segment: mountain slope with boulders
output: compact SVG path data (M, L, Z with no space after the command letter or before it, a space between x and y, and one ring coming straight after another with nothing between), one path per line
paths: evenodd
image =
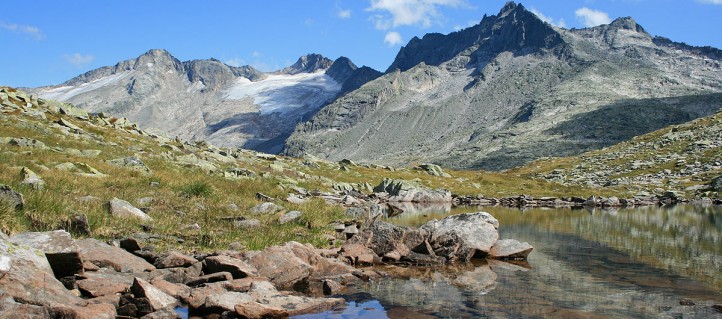
M431 161L444 167L500 170L522 165L540 157L574 155L612 145L667 126L710 115L722 107L722 51L708 47L695 47L650 35L630 17L616 19L612 23L591 28L566 30L544 22L520 4L509 2L495 15L485 16L478 25L446 35L429 33L422 38L414 38L401 50L385 75L363 85L320 110L310 121L300 124L286 142L284 154L295 156L309 154L331 160L347 159L389 165Z
M382 74L365 67L359 68L344 56L334 61L315 53L303 56L294 64L276 72L262 72L250 66L233 67L215 59L181 62L164 50L153 49L136 58L88 72L59 85L30 90L42 97L72 103L93 113L104 113L110 116L125 117L147 130L155 129L163 134L191 140L207 140L219 145L261 150L270 153L278 153L282 148L283 142L298 122L309 118L322 106L334 100L338 96Z

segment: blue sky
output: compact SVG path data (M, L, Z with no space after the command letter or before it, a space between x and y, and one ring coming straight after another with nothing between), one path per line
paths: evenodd
M346 55L358 65L367 65L383 72L390 65L399 49L413 37L432 32L446 33L478 23L485 14L496 14L506 1L502 0L311 0L165 1L127 1L69 0L59 1L3 0L3 9L0 13L0 85L24 87L58 84L87 71L136 57L152 48L163 48L182 61L197 59L215 58L232 65L252 65L264 71L276 70L293 63L299 56L309 53L319 53L333 59ZM617 17L632 16L650 33L694 45L708 45L722 49L722 0L591 0L569 1L532 0L517 1L554 24L574 29L606 22Z

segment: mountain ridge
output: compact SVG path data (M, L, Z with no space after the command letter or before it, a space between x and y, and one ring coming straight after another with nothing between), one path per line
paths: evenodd
M714 94L722 91L722 72L715 48L697 48L651 36L633 18L617 18L608 25L570 30L554 27L540 19L521 5L510 2L496 15L485 16L479 24L447 35L433 34L413 39L399 51L396 59L385 75L340 98L320 110L312 120L300 124L286 142L285 155L300 156L306 153L331 160L347 159L393 165L417 162L430 162L460 169L505 169L523 164L540 157L572 155L620 142L622 138L639 135L660 127L711 114L722 106L722 101ZM621 126L627 131L618 133L592 132L584 138L557 133L564 128L586 126L578 119L603 123L645 117L645 112L657 110L652 101L662 101L677 112L648 117L657 120L637 127ZM702 101L697 95L712 96ZM594 119L583 114L597 114ZM603 124L595 129L607 129ZM628 111L620 114L620 107Z
M334 61L319 54L310 54L300 57L295 64L275 72L262 72L248 65L239 67L230 66L216 59L198 59L181 62L165 49L152 49L133 59L124 60L112 66L108 66L89 71L58 85L37 88L30 90L40 96L73 103L93 112L100 112L128 118L145 128L154 128L169 134L192 140L208 139L219 145L228 146L240 146L276 154L281 150L285 137L289 135L297 122L311 117L319 107L329 102L340 94L345 83L325 74ZM353 87L352 83L363 82L381 73L351 72L341 80L351 80L346 88Z

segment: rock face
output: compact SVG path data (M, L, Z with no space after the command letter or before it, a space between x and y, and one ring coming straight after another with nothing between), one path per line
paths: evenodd
M310 121L300 124L286 142L285 154L301 157L306 153L334 161L346 159L392 165L423 161L454 168L477 169L503 169L519 165L541 157L571 155L608 146L657 129L711 114L722 106L722 51L712 48L697 48L650 35L631 18L620 18L609 24L591 28L567 30L550 26L521 5L510 2L496 15L485 16L477 25L449 34L428 34L421 38L413 38L399 52L395 60L384 75L341 97L318 112Z
M257 70L250 66L231 66L215 59L180 62L166 50L153 49L136 58L87 72L56 86L38 88L31 92L46 98L71 103L87 111L125 118L145 129L156 129L170 136L177 136L189 140L206 140L220 146L238 146L269 152L280 152L286 138L301 119L309 118L322 106L330 102L340 93L347 92L380 75L380 73L367 68L358 69L349 61L340 61L339 66L345 62L352 69L348 75L340 76L342 70L333 77L324 73L335 62L318 54L304 55L293 65L276 72L266 73ZM65 104L61 105L68 113L75 115L77 108L70 108ZM88 116L87 112L76 116Z

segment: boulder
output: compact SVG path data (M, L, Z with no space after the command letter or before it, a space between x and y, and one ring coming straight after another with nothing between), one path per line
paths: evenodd
M13 137L15 138L11 138L8 142L9 145L14 146L32 148L41 150L45 150L50 149L43 142L33 139L24 138L18 137Z
M204 273L208 274L220 272L229 272L234 279L244 278L250 276L258 276L258 270L252 266L241 260L227 256L221 255L208 257L203 261L204 267Z
M60 304L71 306L83 306L88 305L86 301L74 295L59 281L55 277L52 269L43 252L28 246L18 245L0 238L0 295L10 296L15 300L21 300L25 303L42 306L47 306Z
M23 196L19 193L11 189L9 186L0 184L0 204L6 203L18 210L22 209L25 203Z
M617 207L621 206L621 202L620 202L619 198L613 196L602 200L601 203L602 207Z
M89 238L75 241L81 252L83 260L88 261L99 267L108 267L120 272L128 272L141 273L145 271L150 271L155 269L155 267L143 259L132 254L120 248L111 246L95 239Z
M179 300L186 302L190 296L191 288L187 286L182 284L174 283L167 281L162 278L153 278L150 282L153 286L159 289L165 293Z
M147 298L154 312L166 308L172 307L178 304L178 301L174 297L169 295L141 278L135 277L130 290L136 298L142 297Z
M27 167L23 167L20 173L20 177L22 180L19 184L27 185L36 190L40 190L44 188L45 184L44 180L38 175Z
M295 296L279 293L269 282L257 281L252 284L248 294L253 297L260 303L271 308L282 309L287 312L289 316L294 316L308 313L321 312L334 308L345 303L344 298L315 298Z
M498 234L497 230L499 223L493 216L485 212L479 212L477 213L468 213L450 216L440 221L434 220L430 221L422 226L421 228L427 231L431 234L429 241L435 251L436 255L445 257L449 260L459 259L460 260L469 260L475 253L480 252L485 256L498 239Z
M526 259L529 254L533 249L531 245L526 242L520 242L516 240L512 239L506 239L502 240L498 240L492 247L489 252L489 257L496 259Z
M289 312L283 309L262 304L254 301L246 302L234 305L234 309L237 314L243 318L258 318L276 319L289 318Z
M83 293L84 296L96 298L97 297L113 295L121 293L129 289L133 282L136 275L129 273L121 273L108 269L102 269L95 272L87 272L83 275L77 278L76 282L79 290Z
M64 221L65 228L74 233L87 236L91 234L91 231L87 216L88 215L82 214L74 214Z
M171 268L182 267L188 267L196 263L197 261L196 259L185 255L175 251L171 251L162 255L154 261L154 266L159 269Z
M374 192L379 193L384 192L389 194L388 202L418 202L422 203L435 202L451 202L452 200L451 193L447 190L440 189L436 190L429 189L414 182L403 180L397 180L385 178L381 183L374 188Z
M256 219L246 219L242 220L235 220L233 221L234 227L239 228L245 229L246 228L257 228L261 226L261 224L260 220Z
M311 265L295 255L288 245L282 246L272 246L268 247L262 251L255 254L248 259L249 263L257 269L260 276L266 277L277 286L281 288L292 288L295 284L300 282L309 277L313 268Z
M65 277L83 273L83 260L82 260L79 247L73 241L70 234L63 230L58 230L47 232L31 232L19 234L11 237L9 241L21 246L28 246L43 252L54 273L57 278Z
M279 222L280 224L284 224L296 221L297 220L302 216L302 212L298 211L289 211L279 218Z
M109 210L112 216L119 218L135 218L139 219L143 221L152 221L153 219L142 211L134 206L128 202L117 198L113 198L108 204Z
M347 241L348 244L360 244L372 250L377 256L383 256L388 253L397 250L402 243L402 239L406 230L405 228L400 227L378 220L374 220L371 224L365 227L357 234Z
M0 318L7 319L22 319L26 318L37 319L48 319L52 318L49 313L46 307L29 304L18 303L9 296L0 296Z

